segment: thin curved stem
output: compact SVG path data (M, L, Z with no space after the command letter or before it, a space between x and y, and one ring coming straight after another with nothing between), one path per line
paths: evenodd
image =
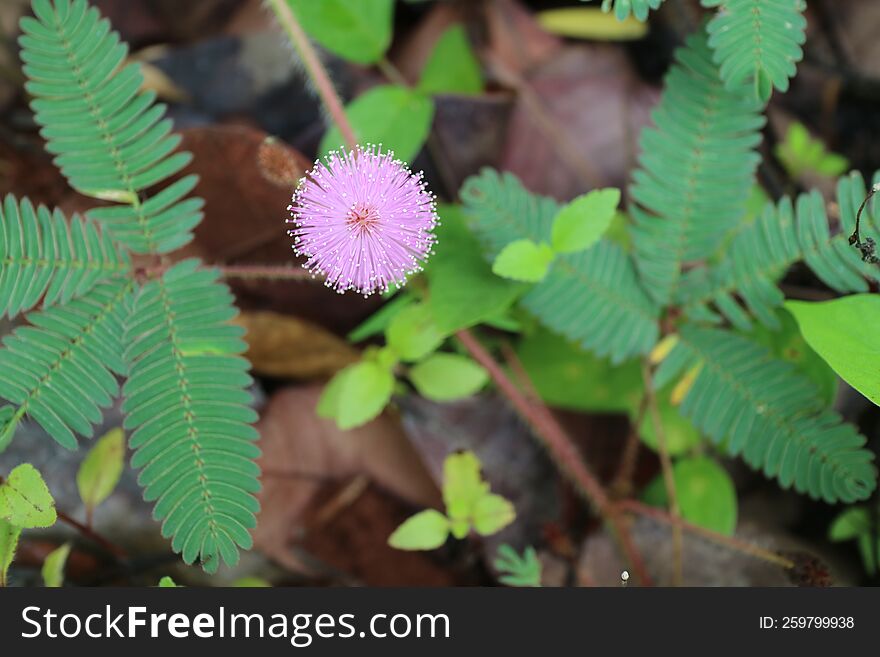
M317 53L288 3L283 0L269 0L269 4L287 35L300 56L329 114L339 129L348 148L354 150L357 146L358 140L350 122L346 116L342 102L326 70Z

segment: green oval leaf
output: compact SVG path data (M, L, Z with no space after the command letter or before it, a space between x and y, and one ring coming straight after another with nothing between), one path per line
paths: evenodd
M417 361L438 348L445 338L445 334L436 326L431 310L428 305L419 303L408 306L399 312L391 321L386 331L386 339L389 346L405 361Z
M478 499L474 507L472 521L474 530L481 535L486 536L496 533L511 523L516 517L514 506L507 500L498 494L489 494Z
M286 0L307 33L328 50L346 59L363 64L375 63L384 55L391 41L393 22L394 0Z
M402 550L430 550L435 549L443 545L449 536L449 522L443 514L433 509L429 509L420 512L409 518L392 533L388 540L389 546Z
M608 229L615 216L620 200L620 190L612 188L592 191L575 199L560 209L554 220L552 228L552 248L559 253L572 253L587 249L597 242Z
M431 99L416 91L393 85L376 86L364 93L347 106L345 110L359 144L381 144L384 150L394 151L396 157L410 163L420 151L427 138L434 115L434 105ZM341 133L335 125L327 132L322 140L319 151L326 154L332 150L346 147Z
M125 446L125 436L122 429L117 428L110 431L96 442L82 463L77 474L77 484L80 495L86 507L90 513L110 495L116 486L124 468Z
M693 524L728 535L733 534L736 525L737 513L736 491L727 471L707 456L679 460L674 466L673 470L676 494L682 517ZM659 475L647 488L644 495L645 501L656 506L667 506L667 497L662 475Z
M394 376L388 369L372 361L362 361L351 366L338 373L325 388L317 408L319 416L335 420L339 428L346 430L355 428L367 423L378 416L390 400L394 385Z
M45 558L41 572L44 584L48 588L58 588L62 586L64 581L64 571L71 548L70 544L66 543L53 551Z
M483 81L481 67L473 52L463 25L453 25L444 32L438 40L422 72L418 89L426 94L479 94L483 89Z
M844 380L874 403L880 405L880 334L877 329L880 324L880 296L873 294L858 294L831 301L815 303L789 300L784 306L794 315L807 342Z
M486 384L488 377L486 370L469 358L453 354L438 353L429 357L412 368L410 372L410 378L420 393L427 398L436 401L449 401L469 396L477 392Z
M14 469L6 480L0 483L0 519L22 528L51 527L56 521L57 517L53 499L40 473L31 464L22 464Z
M555 256L553 249L544 243L538 244L527 239L522 239L513 242L504 247L495 259L492 269L496 275L513 280L525 282L538 282L544 279Z

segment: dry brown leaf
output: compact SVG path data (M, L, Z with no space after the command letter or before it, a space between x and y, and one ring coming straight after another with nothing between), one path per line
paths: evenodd
M244 312L235 321L247 330L246 338L249 348L246 356L251 361L254 371L264 375L302 379L326 378L358 359L358 352L344 341L326 330L310 322L294 317L272 312Z
M305 519L316 494L324 484L349 478L362 473L370 477L373 482L417 507L440 506L440 493L395 417L387 413L367 425L351 431L340 431L333 422L316 417L315 407L322 390L321 385L282 389L269 402L259 423L263 488L259 496L262 508L254 536L256 547L279 563L293 570L309 570L296 550L305 530Z

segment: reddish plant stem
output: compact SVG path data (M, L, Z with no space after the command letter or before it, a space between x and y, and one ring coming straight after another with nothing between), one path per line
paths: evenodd
M78 531L82 536L95 543L118 559L126 559L127 555L126 551L106 538L90 527L83 524L73 518L60 510L56 510L58 519Z
M795 563L774 551L758 546L738 538L718 533L713 531L690 523L678 517L673 516L663 509L649 506L635 500L621 500L616 503L617 508L622 511L649 517L674 527L678 526L682 529L716 544L723 546L738 552L775 564L785 569L795 568Z
M204 267L218 269L224 278L283 280L306 281L319 280L310 272L300 267L285 265L239 265L205 264ZM143 268L136 271L136 276L143 278L151 278L163 275L174 263L156 265Z
M643 560L632 540L624 519L599 482L585 464L572 440L546 406L531 402L509 378L502 367L469 331L461 330L455 335L474 359L486 369L500 391L507 397L521 417L528 423L564 473L571 478L577 489L602 517L617 540L626 559L640 582L646 586L651 585L651 579Z
M357 145L357 138L344 110L343 105L324 66L290 6L285 0L269 0L270 5L299 55L303 62L329 114L339 129L348 148L354 150Z

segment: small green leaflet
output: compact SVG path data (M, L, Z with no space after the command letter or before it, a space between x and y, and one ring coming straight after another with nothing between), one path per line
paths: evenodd
M44 584L48 588L58 588L62 586L64 581L64 572L66 564L71 548L71 544L67 543L52 551L45 559L41 572Z
M794 120L790 125L783 141L777 145L774 152L791 176L796 178L808 172L830 177L836 177L845 174L849 169L849 163L845 157L828 151L821 140L813 138L804 124Z
M421 359L438 348L442 343L446 336L437 326L430 308L427 304L421 303L408 306L399 312L391 321L386 331L387 344L405 361L416 361Z
M524 282L540 282L547 274L555 256L553 249L545 243L537 244L529 239L521 239L513 242L504 247L495 259L492 269L496 275L513 280Z
M0 519L0 587L7 587L8 579L8 571L14 558L20 535L22 530L18 527Z
M178 586L173 579L169 576L163 576L160 580L158 586L160 588L178 588Z
M498 549L493 565L500 574L499 581L509 586L520 587L541 587L542 567L534 548L530 546L526 548L521 557L510 545L502 544Z
M345 110L359 143L381 145L384 151L393 150L396 157L410 163L418 154L426 140L433 120L434 106L432 99L418 92L398 85L381 85L373 88L361 95L347 106ZM339 148L347 148L339 128L334 126L325 134L318 151L325 154Z
M473 52L464 27L459 23L447 29L439 38L424 68L417 88L425 94L480 94L483 89L483 79L480 65Z
M414 550L434 549L445 543L449 533L459 539L465 538L472 529L484 537L496 533L516 519L513 505L501 496L491 493L489 484L482 479L480 461L473 452L464 451L451 454L444 461L443 497L446 509L446 515L431 509L420 512L407 520L389 537L389 544L399 549Z
M676 406L671 403L670 397L673 386L668 386L657 394L658 409L669 454L675 456L685 453L697 446L700 442L700 434L690 421L681 414ZM651 413L644 413L639 434L641 440L653 450L658 452L658 443L655 427ZM635 409L631 415L636 415Z
M673 468L676 495L682 516L686 520L694 524L723 534L732 535L736 526L737 512L736 492L732 481L724 468L708 457L696 457L679 460ZM645 501L655 506L666 506L668 502L662 476L658 476L648 487L644 494Z
M116 486L124 468L125 446L125 436L123 430L119 428L114 428L97 441L81 464L76 478L79 492L89 514L110 495Z
M367 423L379 415L390 400L394 385L394 377L390 370L376 362L365 360L348 367L336 374L324 390L317 406L318 416L330 419L334 419L339 427L344 430L352 429Z
M388 543L392 547L403 550L431 550L442 546L448 538L450 526L449 520L441 513L433 509L427 509L412 516L399 526L388 539Z
M17 421L15 417L15 408L10 405L0 406L0 454L4 451L12 441L17 425Z
M57 517L53 499L40 473L31 464L22 464L14 469L6 480L0 482L0 519L22 528L48 527L55 524Z
M874 403L880 405L880 334L877 329L880 324L880 296L873 294L857 294L830 301L813 303L800 301L787 301L785 306L794 316L806 341L844 380Z
M437 353L420 362L411 369L409 375L420 394L429 399L440 402L456 400L476 393L487 383L488 377L486 370L467 357L453 354Z
M328 50L346 59L363 64L373 64L383 57L391 41L393 22L394 0L286 0L308 34Z
M620 200L620 190L612 188L592 191L575 199L561 208L553 220L551 244L556 253L572 253L588 249L598 241L606 232L615 216Z

